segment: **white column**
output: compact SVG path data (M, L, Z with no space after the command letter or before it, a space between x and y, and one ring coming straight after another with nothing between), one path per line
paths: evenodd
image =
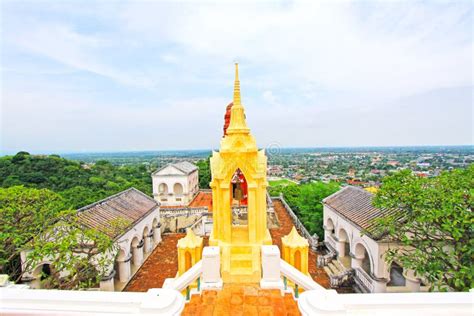
M138 267L139 266L142 264L143 258L143 240L139 242L140 243L136 246L132 246L133 258L133 264Z
M152 243L151 238L149 235L147 235L143 237L144 241L144 253L148 253L150 252L152 247L151 248Z
M115 290L114 285L115 270L111 270L113 271L107 276L101 279L100 284L100 290L103 291L113 291Z
M161 224L159 221L158 223L155 227L151 228L153 229L153 239L155 244L157 244L161 242Z
M336 250L338 254L338 257L341 258L345 256L345 242L343 241L336 241Z
M202 255L202 276L201 289L216 288L222 288L223 283L221 278L220 267L220 248L216 246L210 247L204 247Z
M266 289L278 289L282 292L284 288L284 284L280 276L280 252L278 247L274 245L270 245L268 246L261 246L262 262L262 278L260 282L260 287Z
M119 277L120 282L126 282L129 280L131 273L130 264L131 256L130 254L122 261L118 261Z

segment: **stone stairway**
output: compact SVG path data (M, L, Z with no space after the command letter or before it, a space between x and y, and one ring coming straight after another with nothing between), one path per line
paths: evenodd
M329 262L327 266L324 266L324 270L328 275L330 279L330 284L332 288L338 288L344 283L349 280L352 273L352 269L344 267L341 262L340 262L336 259L334 259Z
M230 252L229 261L224 267L222 274L224 282L234 283L239 282L247 282L249 283L254 282L260 278L260 251L255 247L243 244L230 246Z

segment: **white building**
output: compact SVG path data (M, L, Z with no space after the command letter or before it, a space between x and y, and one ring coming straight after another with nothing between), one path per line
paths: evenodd
M79 209L78 214L80 222L89 227L104 233L113 239L118 248L118 252L104 255L115 256L114 265L108 269L109 275L103 278L100 284L100 289L108 291L121 290L131 278L154 248L161 241L160 220L160 204L153 199L135 188L131 188L124 191ZM26 271L23 276L23 282L28 283L33 288L41 288L40 279L43 273L50 271L50 265L54 263L54 258L43 258L45 259L30 271ZM119 219L128 222L128 226L119 231L110 230L110 223ZM27 252L21 254L23 264L27 259Z
M153 195L156 201L160 202L164 206L170 206L187 205L192 201L193 197L197 194L199 189L198 168L197 166L187 161L171 164L170 164L156 171L152 174L153 190Z
M400 247L395 243L387 240L383 229L375 220L388 215L393 211L375 208L372 204L373 194L357 187L348 186L323 200L324 210L324 242L330 251L329 256L331 260L320 260L320 264L326 265L325 269L331 278L346 277L352 275L357 286L363 292L408 292L425 291L429 287L421 286L421 279L414 276L413 271L407 271L395 262L387 263L385 259L385 253L389 248Z

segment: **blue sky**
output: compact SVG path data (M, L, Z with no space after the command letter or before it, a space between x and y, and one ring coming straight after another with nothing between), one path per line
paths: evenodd
M232 2L84 1L7 1L1 1L1 126L0 151L5 154L22 150L47 153L52 152L115 151L217 148L221 134L225 107L232 99L233 61L239 60L243 102L250 127L260 147L276 146L289 147L337 146L448 145L473 144L473 5L471 1L396 1L386 2L364 1L353 2L331 1Z

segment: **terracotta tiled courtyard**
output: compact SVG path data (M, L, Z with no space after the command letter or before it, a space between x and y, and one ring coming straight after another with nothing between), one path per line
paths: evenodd
M186 306L182 315L194 316L198 315L205 316L220 316L245 315L258 316L256 315L292 316L300 315L296 302L290 294L282 296L279 290L261 290L257 284L225 284L222 290L218 291L203 291L202 295L193 295L190 301Z
M300 315L296 302L290 294L282 296L278 290L261 290L257 284L225 284L221 291L203 291L202 295L193 295L191 301L186 305L183 315ZM163 236L163 240L154 250L140 269L125 288L124 291L144 292L151 288L158 288L162 286L165 279L175 277L177 270L177 241L186 235L182 234L169 234ZM274 207L279 223L279 227L270 230L273 241L281 250L281 238L289 233L293 226L292 220L279 200L273 200ZM324 271L316 266L316 254L310 250L309 257L309 271L313 279L324 287L329 288L329 279ZM205 238L204 243L207 244L208 238Z
M162 241L155 249L125 288L124 291L145 292L151 288L161 288L165 279L176 276L177 270L177 241L181 238L185 236L185 234L169 234L162 236Z

